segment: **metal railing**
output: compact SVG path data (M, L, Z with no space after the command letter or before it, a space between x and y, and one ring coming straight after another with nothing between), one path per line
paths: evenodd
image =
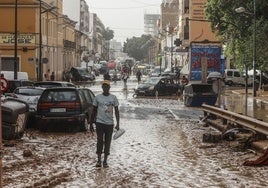
M230 121L238 125L254 130L267 136L268 134L268 123L255 119L251 117L246 116L220 108L204 104L202 106L203 110L207 115L212 114L218 117L219 118Z

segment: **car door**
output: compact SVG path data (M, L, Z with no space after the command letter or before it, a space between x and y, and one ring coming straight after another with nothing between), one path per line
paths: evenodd
M159 81L157 88L158 94L161 95L165 95L167 87L166 89L166 79L165 78L161 78Z
M234 83L239 84L244 84L244 79L239 71L234 71L233 74Z
M171 79L167 79L166 84L166 90L167 94L170 94L171 95L177 92L177 89L175 88L175 84L173 80Z
M85 106L88 116L89 120L88 118L88 122L90 120L93 108L93 101L95 97L94 93L89 89L87 88L80 88L79 91L85 100L85 104L86 102Z

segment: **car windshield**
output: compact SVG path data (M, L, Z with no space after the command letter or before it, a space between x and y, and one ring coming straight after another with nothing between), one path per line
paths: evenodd
M82 75L89 74L89 72L85 69L77 69L80 74Z
M20 89L16 89L14 92L14 93L22 95L31 96L39 96L41 95L43 91L42 89L26 88L19 88Z
M159 82L160 78L161 77L152 77L150 78L145 81L144 82L144 83L149 84L157 84Z

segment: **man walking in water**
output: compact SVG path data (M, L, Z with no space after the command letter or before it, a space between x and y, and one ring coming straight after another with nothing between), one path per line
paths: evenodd
M107 159L109 154L110 154L110 148L113 131L114 127L113 110L115 111L116 123L115 129L119 130L119 108L118 110L119 103L117 97L109 92L110 88L110 81L106 80L104 80L102 84L103 93L96 96L93 102L93 110L91 118L90 127L90 131L94 133L93 123L94 121L96 126L97 140L97 149L96 153L98 158L96 165L96 167L100 167L103 165L104 169L108 167ZM101 161L102 157L101 156L103 152L104 154L104 158L102 164Z

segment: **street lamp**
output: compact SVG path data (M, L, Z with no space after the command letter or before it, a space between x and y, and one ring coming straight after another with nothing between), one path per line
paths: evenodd
M253 15L254 28L253 29L253 83L252 87L253 93L253 97L256 97L256 81L255 83L256 77L256 4L255 0L254 1L254 12L252 13L248 12L244 7L240 7L234 10L238 13L243 13Z
M14 17L15 15L14 25L15 23L14 28L15 29L14 36L14 50L15 48L14 55L14 80L16 80L18 76L18 72L17 61L18 56L17 52L18 48L17 44L18 36L18 22L17 24L18 20L18 0L16 0L15 3L15 13Z
M38 81L42 81L42 77L43 79L42 74L42 22L41 24L42 18L42 0L40 0L39 3L39 51L38 66Z

